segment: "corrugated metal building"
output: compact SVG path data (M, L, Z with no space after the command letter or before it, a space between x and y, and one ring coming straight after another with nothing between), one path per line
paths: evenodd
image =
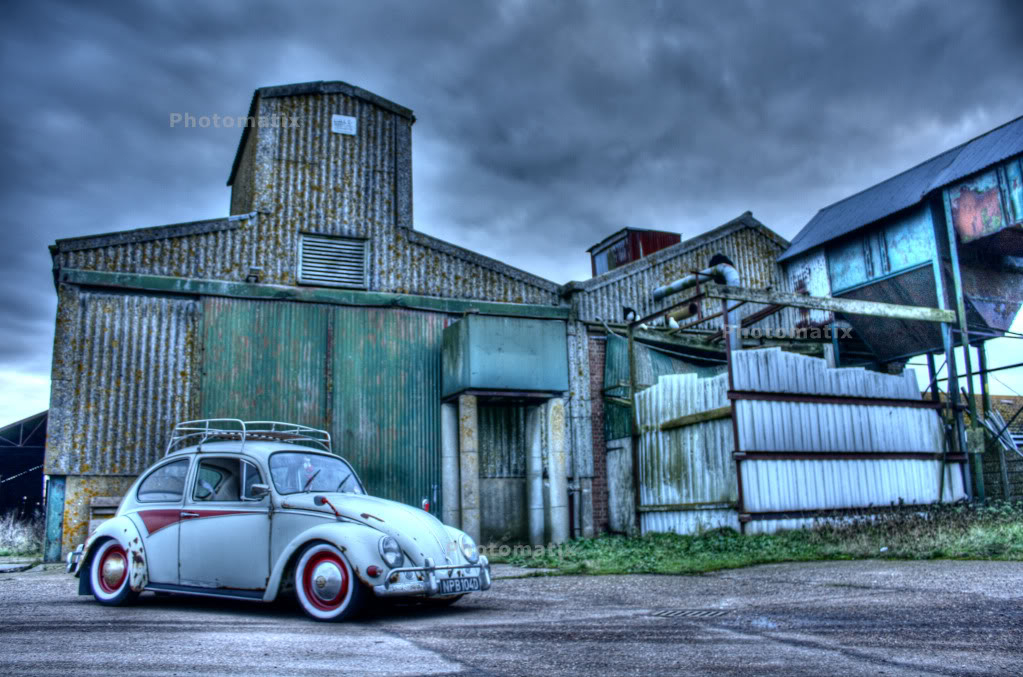
M755 287L778 283L773 260L787 243L747 215L702 237L670 247L586 282L562 286L412 229L411 110L342 82L314 82L256 90L230 175L230 217L61 240L50 246L58 301L45 472L49 478L46 558L53 560L85 539L95 499L121 496L137 475L162 455L171 429L177 421L206 417L285 420L330 430L337 451L352 461L373 493L414 504L427 497L443 518L484 538L559 539L570 522L573 535L594 534L594 449L591 392L591 326L623 303L642 305L646 290L705 263L714 252L728 254ZM497 343L504 355L542 353L551 366L540 381L520 385L498 373L470 374L455 391L443 388L451 350L480 350L471 342ZM499 324L481 324L463 346L452 326L471 316L504 318ZM555 332L532 332L526 322L554 323Z
M954 310L958 319L955 327L924 322L857 316L835 317L823 311L803 312L817 323L843 322L852 327L867 351L850 350L844 341L835 341L835 359L842 366L859 364L897 370L907 359L921 355L944 357L954 384L957 344L968 371L977 363L981 375L985 366L984 342L1005 335L1023 305L1023 117L1019 117L817 212L779 259L790 291L807 291L813 295ZM972 463L974 476L970 494L983 498L986 492L981 463ZM1002 496L1009 496L1010 488L1003 472L1000 483ZM960 396L953 385L950 396L955 406ZM972 396L975 379L969 378L966 385ZM966 447L965 433L960 432L960 447ZM979 380L985 391L986 375Z

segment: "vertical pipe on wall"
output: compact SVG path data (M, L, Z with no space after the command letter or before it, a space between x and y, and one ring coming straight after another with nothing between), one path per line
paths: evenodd
M634 519L631 529L637 533L641 533L641 513L639 509L641 502L641 485L639 455L639 444L640 434L638 422L637 401L637 372L634 328L631 323L628 328L629 392L630 408L631 452L630 456L632 469L633 499L633 513Z
M530 406L527 411L526 422L526 484L528 533L530 545L544 545L544 516L542 444L541 427L544 419L543 412L543 406Z
M551 516L551 543L565 543L569 538L568 502L565 433L565 408L562 398L552 398L546 403L544 420L547 427L548 456L549 500Z
M477 397L469 395L460 395L458 402L458 426L460 485L461 529L478 542L480 538L480 508L479 477Z
M461 522L460 508L458 408L454 403L441 404L441 457L442 491L441 505L442 509L442 523L458 528Z

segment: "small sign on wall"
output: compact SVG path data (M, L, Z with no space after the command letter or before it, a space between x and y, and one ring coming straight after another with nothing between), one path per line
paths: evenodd
M357 135L357 118L349 116L334 114L331 119L331 131L334 133L349 135Z

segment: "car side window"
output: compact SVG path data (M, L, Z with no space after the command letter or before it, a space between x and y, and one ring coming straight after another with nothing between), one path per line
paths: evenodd
M250 462L242 460L241 463L242 489L242 500L250 500L255 501L262 500L262 496L254 496L251 489L253 484L262 484L263 482L261 474L257 466Z
M163 466L150 473L140 485L137 491L137 499L141 502L170 502L182 500L189 463L189 459L181 459Z
M240 501L240 475L239 460L235 458L217 458L207 459L203 458L200 462L192 494L193 499L197 501Z

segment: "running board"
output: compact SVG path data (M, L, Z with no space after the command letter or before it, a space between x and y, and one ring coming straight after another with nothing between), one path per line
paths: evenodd
M221 598L240 599L263 602L265 591L255 590L237 590L221 588L208 588L196 586L190 586L171 584L149 584L144 589L150 591L172 593Z

